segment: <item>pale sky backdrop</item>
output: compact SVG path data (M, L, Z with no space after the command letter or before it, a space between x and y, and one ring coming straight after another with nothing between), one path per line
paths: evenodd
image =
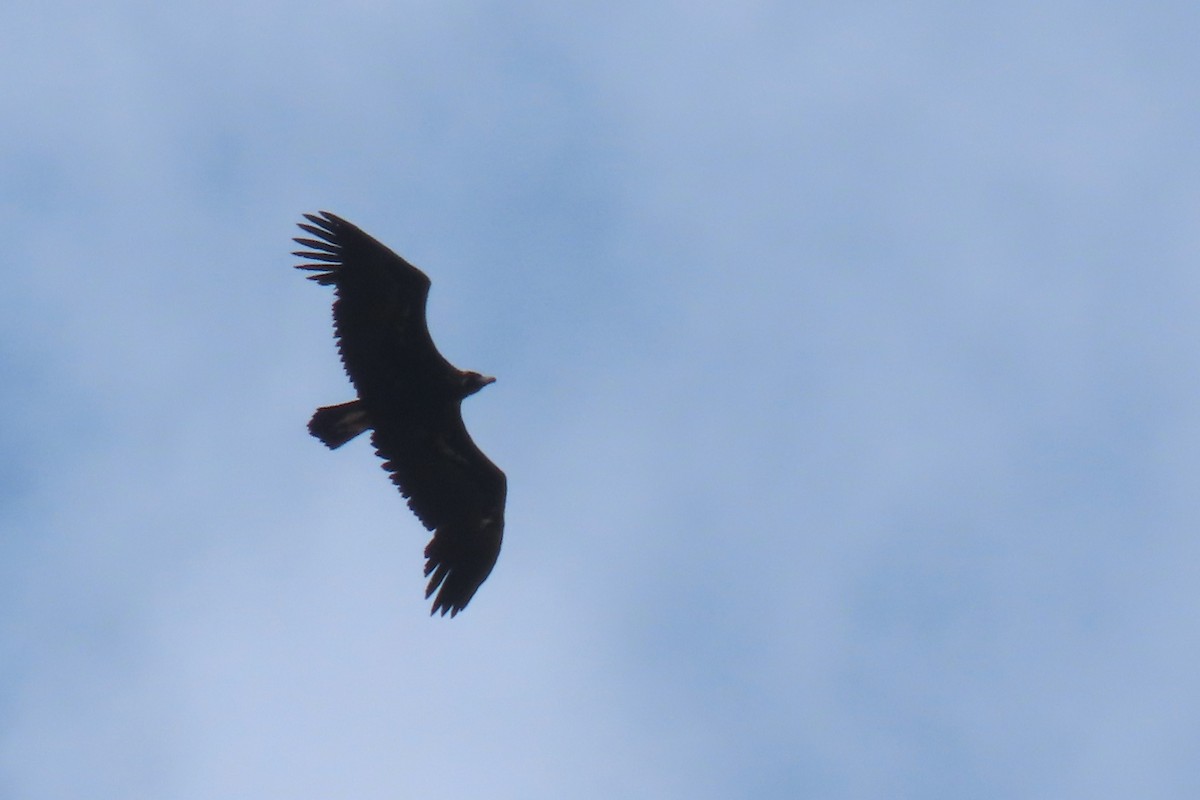
M0 36L3 236L0 359L0 798L633 798L1196 799L1200 790L1200 8L1194 2L348 2L44 2L8 6ZM500 377L465 406L475 440L509 475L508 535L496 571L458 619L429 618L421 571L426 536L362 441L330 454L304 431L313 407L352 398L330 336L329 293L290 268L294 222L320 208L346 216L428 271L434 282L429 312L434 336L453 363Z

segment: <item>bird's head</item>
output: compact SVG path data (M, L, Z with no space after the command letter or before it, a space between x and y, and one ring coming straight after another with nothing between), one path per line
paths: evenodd
M485 386L495 382L496 377L486 376L474 371L467 371L462 373L463 387L463 397L471 395L477 392Z

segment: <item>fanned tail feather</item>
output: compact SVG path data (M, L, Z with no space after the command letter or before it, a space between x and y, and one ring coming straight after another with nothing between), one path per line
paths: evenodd
M308 425L309 432L331 449L336 449L370 428L371 426L366 413L359 401L355 400L341 405L318 408Z

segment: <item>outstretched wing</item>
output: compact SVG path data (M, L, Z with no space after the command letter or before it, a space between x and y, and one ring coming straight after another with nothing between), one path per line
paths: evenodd
M371 438L391 477L425 527L435 533L425 550L425 574L429 579L426 598L438 591L432 611L454 615L464 608L491 571L499 555L503 533L507 477L475 446L462 420L458 402L438 409L436 414L403 423L389 419L377 422Z
M420 394L455 370L438 352L429 333L425 311L431 280L420 270L352 224L326 211L318 215L304 214L311 224L299 223L299 227L317 238L295 238L297 243L311 249L293 254L319 263L298 264L296 268L317 272L308 277L322 285L335 286L334 320L339 352L348 374L368 408L374 405L368 396L401 392Z
M506 477L473 443L461 418L457 370L439 354L427 328L425 309L430 283L428 276L360 229L327 211L305 216L310 223L299 226L316 238L298 238L294 241L310 249L294 255L316 261L296 266L316 272L310 279L335 287L334 320L339 351L346 370L371 421L373 444L394 481L423 525L435 534L426 549L427 597L440 588L432 610L453 615L465 607L496 561L502 540Z

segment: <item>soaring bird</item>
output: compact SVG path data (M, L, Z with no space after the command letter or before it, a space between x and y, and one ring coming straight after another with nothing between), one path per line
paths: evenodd
M354 225L329 212L305 215L299 227L314 238L296 237L294 241L306 249L292 254L316 263L300 263L296 268L316 272L308 279L334 287L333 315L336 341L344 367L357 393L357 400L317 409L307 427L312 435L334 450L368 429L377 454L414 514L433 535L425 550L426 599L437 592L431 612L454 616L467 605L495 565L502 542L507 478L476 445L464 427L460 402L496 379L454 367L437 351L426 322L426 302L431 283L426 274Z

